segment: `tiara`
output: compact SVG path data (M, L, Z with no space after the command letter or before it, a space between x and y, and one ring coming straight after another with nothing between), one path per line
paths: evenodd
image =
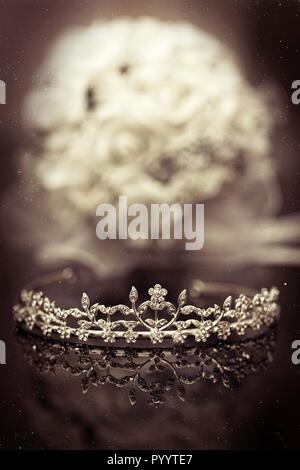
M146 339L155 345L161 343L166 339L170 339L174 344L182 344L189 338L193 338L197 342L206 343L210 337L219 340L226 340L232 335L244 336L250 331L258 331L273 324L279 316L280 311L278 301L279 291L274 286L270 289L263 288L260 292L255 293L252 289L221 283L206 283L196 280L191 291L194 298L203 294L220 293L227 291L242 292L233 300L232 296L227 297L221 306L216 304L212 306L204 308L187 303L187 291L183 290L179 295L176 304L166 300L168 291L158 283L148 290L150 299L139 303L139 296L136 288L132 287L129 294L129 299L131 306L121 304L109 306L99 303L92 304L88 295L83 293L81 301L81 308L74 307L66 309L59 307L40 290L24 288L21 292L20 301L13 309L15 322L22 323L27 330L38 329L43 336L57 336L63 340L69 340L71 337L82 343L92 339L100 339L107 343L114 343L118 340L122 340L129 344L135 343L139 339ZM65 279L71 278L74 274L69 270L64 270L61 275Z
M108 384L115 386L127 392L128 400L134 406L140 396L145 395L149 405L157 407L165 403L170 395L176 395L181 401L188 400L187 389L204 381L215 384L220 384L226 388L233 388L240 383L249 375L260 370L265 370L273 359L276 336L276 332L272 329L265 335L235 343L219 343L217 347L200 345L194 347L176 346L170 349L155 348L143 349L128 347L124 349L111 347L99 348L86 345L77 345L64 343L38 337L19 330L17 337L22 346L23 354L29 364L39 372L56 374L60 369L69 376L80 377L81 381L82 392L86 393L92 388L101 388Z

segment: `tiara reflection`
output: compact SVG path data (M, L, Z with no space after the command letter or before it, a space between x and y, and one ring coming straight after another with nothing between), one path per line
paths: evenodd
M183 346L177 346L170 349L155 348L147 349L128 348L120 349L110 347L102 348L51 341L18 331L17 336L22 346L23 353L29 364L35 367L39 372L55 374L60 368L72 376L81 376L82 393L87 393L90 387L102 387L109 384L122 388L127 392L129 402L133 405L137 402L139 394L146 394L149 405L157 407L165 403L169 395L175 392L180 400L186 401L186 388L201 381L209 381L214 384L220 383L227 388L231 388L242 382L245 377L253 373L266 369L273 359L275 345L276 333L274 329L266 335L236 343L222 343L212 346L203 347L199 346L190 348Z

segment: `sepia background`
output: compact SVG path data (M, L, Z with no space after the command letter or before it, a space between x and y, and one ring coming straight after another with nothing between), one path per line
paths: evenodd
M291 102L291 83L297 79L300 49L299 24L300 7L298 2L213 0L207 1L66 1L1 0L0 5L0 77L7 84L7 104L0 107L0 129L1 155L0 170L1 212L1 301L0 338L7 343L7 366L1 366L1 412L0 444L2 448L89 448L108 449L157 448L190 449L291 448L299 446L300 417L298 395L300 368L291 363L291 342L300 335L299 310L299 181L300 109ZM44 191L33 166L24 166L25 155L32 146L32 130L24 117L24 100L36 85L36 73L53 41L73 25L87 26L98 20L114 20L120 17L138 18L142 16L167 21L185 21L214 36L234 54L241 74L253 90L262 90L269 115L274 121L274 129L270 137L271 176L260 186L248 186L237 176L225 193L206 203L208 236L204 250L197 255L173 248L126 246L115 243L104 248L95 237L96 220L77 217L73 225L59 225L49 208L60 214L64 204ZM234 281L257 288L274 284L281 289L282 316L275 339L262 347L266 354L253 365L249 365L241 384L228 389L221 383L199 381L191 386L184 403L174 394L158 409L146 405L143 395L132 407L126 390L109 384L82 394L79 378L60 371L55 376L38 370L39 362L30 365L34 342L25 343L15 335L11 312L20 288L35 276L69 264L76 266L83 262L83 279L93 292L101 285L100 293L108 303L114 303L116 296L124 301L132 283L145 293L152 283L162 282L174 297L196 277ZM81 287L70 294L74 303L80 299ZM76 243L67 244L70 240L68 230L76 231ZM245 152L258 136L249 134ZM38 110L42 119L49 112L46 106ZM246 106L241 115L244 120L249 110ZM158 174L164 169L159 163ZM261 187L269 189L265 195ZM229 210L234 200L234 211Z

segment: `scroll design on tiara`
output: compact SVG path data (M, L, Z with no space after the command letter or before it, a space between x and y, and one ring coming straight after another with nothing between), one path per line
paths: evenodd
M72 376L81 378L82 393L86 393L94 387L100 389L108 384L127 391L128 399L131 405L135 405L141 395L145 395L150 406L158 407L164 404L171 394L176 396L182 401L188 400L187 389L200 382L205 381L231 388L245 379L249 375L260 370L265 370L273 359L276 335L273 329L268 334L257 338L235 343L220 343L215 346L198 346L190 348L183 346L175 346L171 349L153 348L146 350L134 348L119 349L112 347L96 348L85 345L74 345L52 341L25 334L18 334L18 339L21 343L24 355L29 363L40 372L55 374L59 370L63 370Z
M277 302L279 293L278 288L263 289L252 297L241 294L233 301L231 296L227 297L221 307L216 304L212 307L202 308L192 305L186 305L187 293L184 289L178 297L177 307L172 303L165 300L168 291L159 284L149 289L150 300L145 301L138 305L138 292L134 286L131 290L129 296L131 307L121 304L113 306L107 306L97 303L91 305L88 295L83 293L81 301L81 309L77 308L63 309L58 306L40 291L26 290L21 290L21 303L14 307L14 317L17 322L24 322L28 330L38 327L46 337L55 333L59 335L61 339L69 339L72 335L84 342L90 337L100 338L108 343L114 343L118 338L122 338L128 343L135 343L139 337L150 339L153 344L162 343L163 339L170 337L174 343L183 343L188 336L193 336L197 342L205 342L214 334L218 340L225 340L233 333L243 336L248 328L258 330L264 326L270 326L279 315L279 306ZM117 312L127 319L111 320ZM154 318L145 316L148 311L154 312ZM164 311L164 318L160 315Z

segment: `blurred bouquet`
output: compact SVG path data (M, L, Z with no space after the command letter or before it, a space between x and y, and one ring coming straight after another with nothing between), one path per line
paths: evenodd
M48 256L86 259L94 264L99 255L120 256L115 244L112 252L107 249L108 245L97 241L95 233L95 209L101 203L117 203L120 194L127 196L129 203L183 203L192 202L205 203L206 255L239 252L235 243L244 237L237 235L237 228L247 233L248 222L273 212L278 198L273 162L270 158L273 120L263 92L251 86L245 79L230 52L214 38L186 23L169 23L147 18L135 19L126 18L78 28L68 32L57 41L35 77L35 84L25 103L24 118L31 135L28 144L22 151L23 174L27 175L27 192L38 198L48 221L39 231L38 248ZM30 220L31 234L38 233L36 225Z

